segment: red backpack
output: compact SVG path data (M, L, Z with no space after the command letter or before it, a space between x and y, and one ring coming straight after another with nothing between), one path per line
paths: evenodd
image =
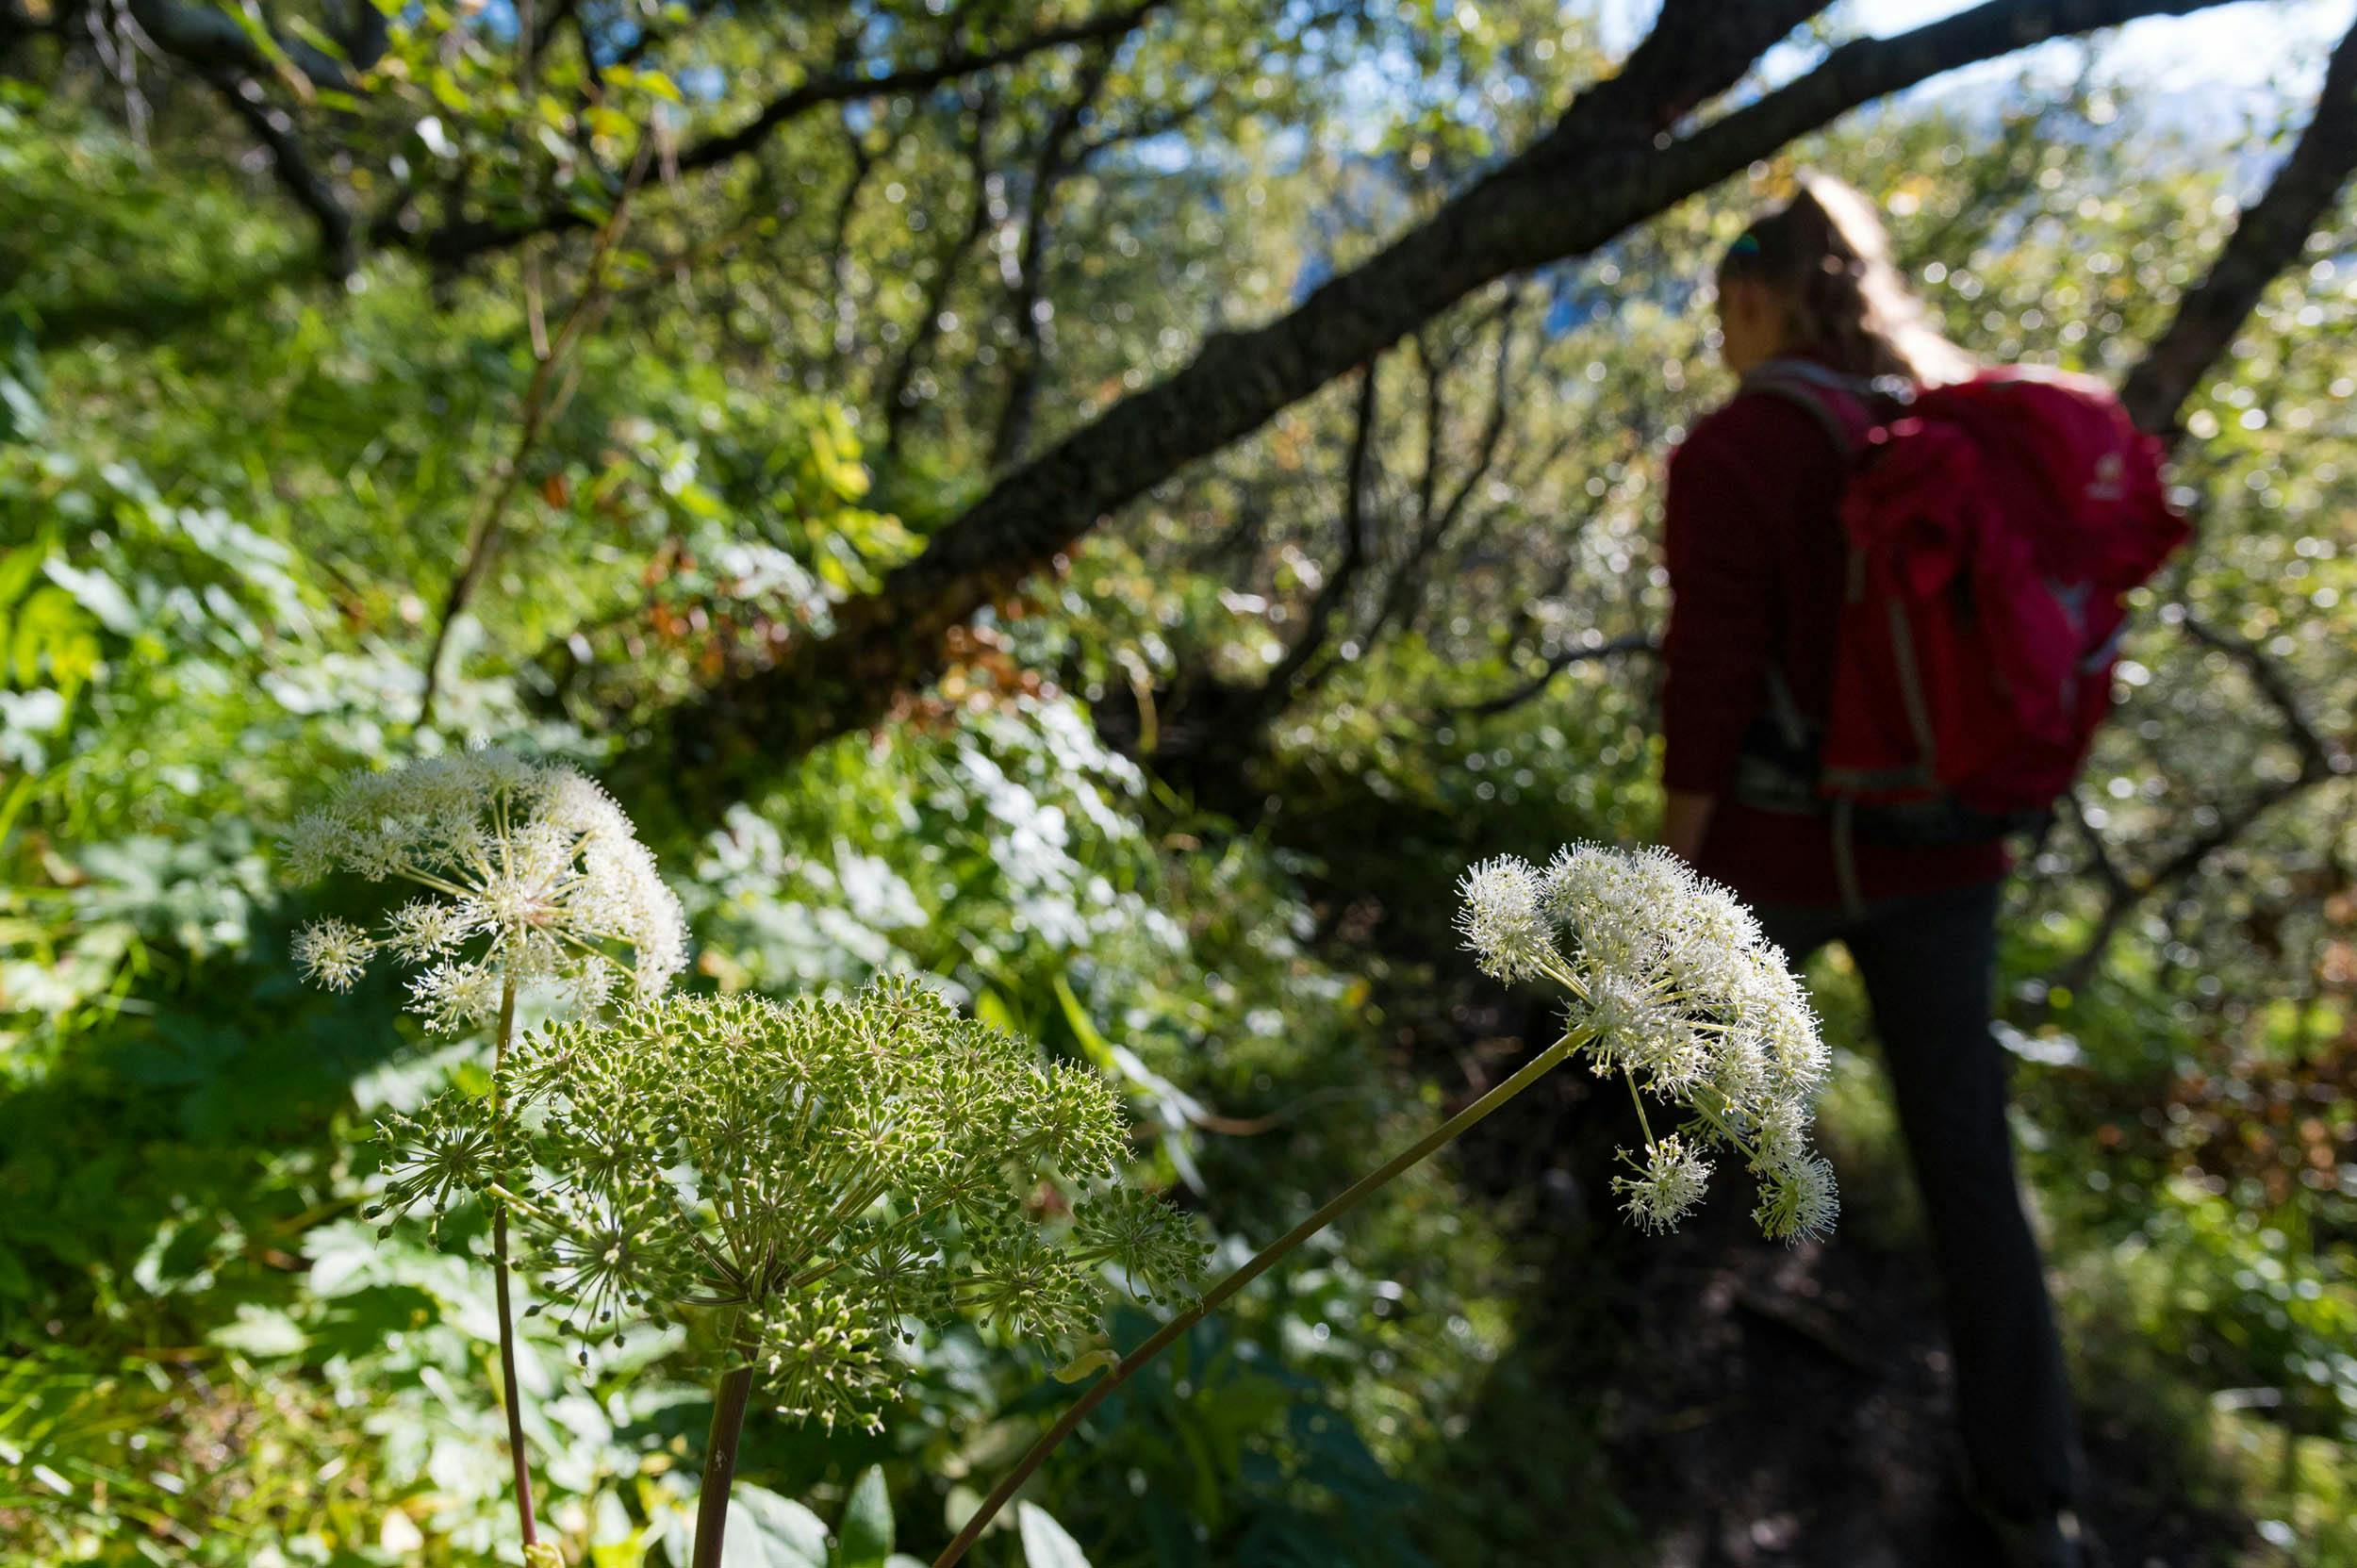
M2085 377L2027 368L2003 369L1903 399L1807 361L1779 360L1752 373L1744 387L1785 396L1815 412L1853 462L1839 514L1849 545L1848 585L1838 626L1836 677L1821 735L1814 737L1814 794L1844 828L1882 840L1935 842L1992 835L2040 821L2076 776L2107 707L2128 591L2147 580L2190 531L2164 491L2159 443L2136 430L2108 387Z

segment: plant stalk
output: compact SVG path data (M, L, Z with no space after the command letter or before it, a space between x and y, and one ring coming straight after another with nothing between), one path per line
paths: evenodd
M698 1513L691 1568L719 1568L730 1497L742 1430L755 1369L749 1364L731 1370L720 1379L699 1493Z
M1294 1249L1386 1184L1473 1128L1561 1062L1589 1037L1584 1032L1566 1034L1513 1074L1437 1128L1351 1185L1206 1292L1199 1300L1123 1358L1066 1410L997 1484L935 1560L932 1568L952 1568L1040 1465L1113 1392L1182 1335Z
M508 1218L505 1203L495 1203L492 1210L495 1288L503 1402L521 1541L527 1551L538 1543L528 1459L523 1438L510 1289ZM513 1032L517 986L512 971L504 982L494 1062L493 1115L495 1124L499 1114L498 1088L499 1077Z

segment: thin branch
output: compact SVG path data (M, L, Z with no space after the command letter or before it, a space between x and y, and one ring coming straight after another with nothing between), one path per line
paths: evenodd
M2212 856L2231 847L2270 812L2319 784L2332 775L2305 770L2266 786L2232 811L2220 813L2213 828L2191 840L2139 882L2108 900L2092 933L2079 953L2062 966L2049 982L2050 988L2083 988L2099 969L2112 943L2128 919L2151 900L2201 870Z
M1596 645L1564 649L1547 660L1543 668L1513 687L1492 697L1444 708L1438 717L1475 720L1507 713L1542 695L1558 676L1571 668L1583 663L1626 656L1658 656L1660 650L1649 634L1629 634Z
M1302 631L1261 683L1249 704L1247 720L1236 728L1255 734L1293 699L1309 665L1326 646L1340 620L1340 615L1372 554L1370 496L1372 476L1376 462L1374 438L1379 409L1376 363L1371 362L1361 370L1353 410L1353 427L1346 456L1339 520L1343 545L1337 564L1321 584L1304 614Z
M2184 634L2205 648L2217 652L2239 666L2254 687L2281 718L2305 771L2347 772L2351 763L2347 749L2320 732L2307 712L2294 677L2257 645L2209 624L2186 608L2177 619Z
M882 152L870 150L864 135L847 123L844 128L852 168L833 211L827 272L832 292L832 322L828 357L828 378L831 383L839 380L842 366L855 347L858 318L853 287L855 266L849 235L864 188L874 170L890 158L898 133L888 133Z
M319 87L354 93L359 88L344 62L299 38L271 34L266 44L258 40L227 12L208 6L173 4L169 0L126 0L126 8L157 49L196 69L212 68L288 81L291 89L303 96Z
M330 274L338 281L350 278L358 264L354 222L332 187L311 165L288 112L268 103L257 81L224 68L206 66L199 71L270 153L275 178L290 198L311 217L319 231L321 256Z
M1453 346L1445 355L1436 355L1430 344L1428 332L1420 329L1407 339L1423 381L1423 451L1415 490L1418 521L1426 525L1437 512L1446 417L1447 376L1462 357L1462 343Z
M1509 290L1491 315L1496 335L1488 408L1472 460L1442 501L1435 496L1439 479L1434 430L1428 428L1425 470L1420 485L1420 527L1404 559L1395 566L1391 583L1363 637L1370 642L1390 625L1413 625L1430 587L1433 574L1426 569L1459 523L1477 487L1494 468L1509 418L1515 322L1528 297L1524 289ZM1442 381L1447 366L1428 372L1427 427L1443 421Z
M600 63L592 54L589 62L593 67L602 69L634 69L651 53L696 29L714 13L717 7L708 5L696 8L677 27L668 28L641 25L631 41L617 51L611 58ZM588 46L585 32L584 36L585 49Z
M2088 850L2091 862L2109 897L2114 900L2129 896L2133 891L2132 884L2101 833L2094 825L2075 788L2065 792L2059 803Z
M931 61L876 74L849 70L816 76L769 100L752 118L733 130L714 134L681 150L674 171L682 174L730 163L760 148L781 125L825 106L927 91L960 78L994 72L1052 49L1124 37L1171 0L1139 0L1105 15L1042 30L1009 44L987 50L951 49ZM396 229L372 236L382 242L406 246L446 265L514 245L532 235L577 229L594 221L569 206L503 219L456 220L431 231L410 234Z
M561 412L576 384L575 368L568 363L602 312L607 295L603 286L606 263L628 223L630 198L646 172L651 142L643 143L636 162L599 238L588 266L588 279L545 355L538 355L520 406L517 437L482 492L470 521L460 568L448 591L424 663L422 689L417 723L420 730L431 723L447 640L457 617L465 611L486 573L500 539L504 516L521 481L524 465L545 427Z
M679 163L683 172L725 163L752 150L783 123L822 105L922 92L962 77L993 72L1054 48L1122 39L1170 0L1144 0L1096 18L1043 30L1010 44L987 51L952 50L931 62L871 75L849 72L810 80L769 102L750 122L736 131L707 139L683 151Z
M1073 87L1045 133L1031 170L1020 246L1014 256L1008 312L1016 335L988 461L994 471L1017 459L1029 444L1041 372L1051 348L1045 319L1046 256L1059 188L1079 163L1072 157L1076 138L1105 86L1116 52L1111 42L1089 51Z
M1194 569L1211 571L1231 563L1250 561L1260 553L1272 513L1272 486L1264 474L1222 475L1236 496L1233 514L1229 523L1214 536L1188 550L1185 559Z
M996 88L987 82L972 96L970 131L965 140L969 195L964 224L945 238L927 283L921 313L887 375L881 402L884 427L882 448L886 456L897 454L910 415L915 410L911 389L924 360L944 329L942 322L963 261L1005 209L1002 181L989 164L989 138L997 114Z
M1147 140L1180 130L1222 99L1232 88L1235 80L1223 74L1186 101L1140 115L1136 120L1113 126L1080 141L1073 151L1075 166L1086 164L1114 147Z
M2108 895L2095 928L2079 952L2058 970L2049 984L2075 989L2085 986L2099 969L2120 928L2145 904L2202 869L2214 855L2231 847L2270 812L2330 780L2348 777L2357 769L2349 742L2322 734L2306 715L2294 680L2255 646L2204 624L2188 613L2182 619L2185 631L2194 640L2236 661L2259 694L2279 714L2300 762L2294 773L2260 787L2232 810L2217 810L2212 828L2189 840L2146 876L2132 880L2116 869L2107 872ZM2092 825L2082 822L2101 859L2108 862L2110 852Z

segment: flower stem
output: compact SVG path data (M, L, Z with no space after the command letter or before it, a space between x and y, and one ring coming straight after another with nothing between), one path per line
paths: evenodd
M743 1425L755 1369L750 1363L731 1370L718 1382L715 1410L700 1487L698 1511L691 1568L717 1568L720 1562L729 1501Z
M1582 1032L1564 1035L1519 1070L1376 1169L1361 1178L1206 1292L1199 1300L1128 1354L1070 1406L997 1485L935 1560L932 1568L949 1568L960 1561L993 1519L1045 1461L1113 1392L1182 1335L1294 1249L1361 1202L1364 1198L1473 1128L1561 1062L1589 1037Z
M529 1464L522 1433L509 1276L510 1272L507 1209L503 1203L495 1203L492 1210L495 1288L503 1400L521 1541L528 1552L537 1542ZM517 983L511 971L503 986L494 1064L493 1122L499 1117L498 1079L513 1033Z
M1647 1148L1652 1150L1656 1142L1651 1132L1649 1122L1634 1076L1624 1066L1623 1072L1640 1120L1640 1128Z

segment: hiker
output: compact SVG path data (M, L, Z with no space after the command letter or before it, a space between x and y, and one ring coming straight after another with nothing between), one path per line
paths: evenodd
M2099 384L2024 371L1981 375L1965 353L1929 329L1890 261L1882 227L1865 199L1839 183L1810 175L1790 204L1756 221L1727 249L1717 276L1722 355L1742 386L1678 447L1669 468L1666 546L1673 605L1664 653L1664 843L1749 901L1795 966L1834 940L1848 948L1870 998L1944 1287L1968 1496L2002 1541L2004 1561L2046 1567L2084 1561L2074 1512L2080 1467L2070 1396L2037 1246L2018 1192L2005 1113L2004 1062L1990 1030L1999 890L2010 866L2003 831L2030 820L2068 785L2109 691L2110 653L2057 642L2112 632L2124 614L2111 580L2058 598L2052 583L2004 586L2023 624L1984 629L1953 619L1957 592L1909 603L1910 626L1860 602L1861 593L1908 591L1904 574L1859 557L1855 477L1871 471L1878 504L1896 487L1952 527L1942 570L1987 571L1967 541L2009 520L1999 474L2024 495L2056 476L2034 462L2092 464L2079 487L2108 507L2084 525L2125 538L2154 564L2183 535L2159 488L2157 459ZM1941 468L1982 454L1956 433L2052 417L2067 438L2015 471L1986 463L1979 489ZM1987 666L2045 657L2060 685L2044 715L2014 712ZM1943 394L1953 420L1925 437L1891 434L1929 423ZM2100 481L2125 473L2134 494L2113 497ZM1949 766L1973 771L1960 797ZM2095 507L2073 491L2055 504Z

